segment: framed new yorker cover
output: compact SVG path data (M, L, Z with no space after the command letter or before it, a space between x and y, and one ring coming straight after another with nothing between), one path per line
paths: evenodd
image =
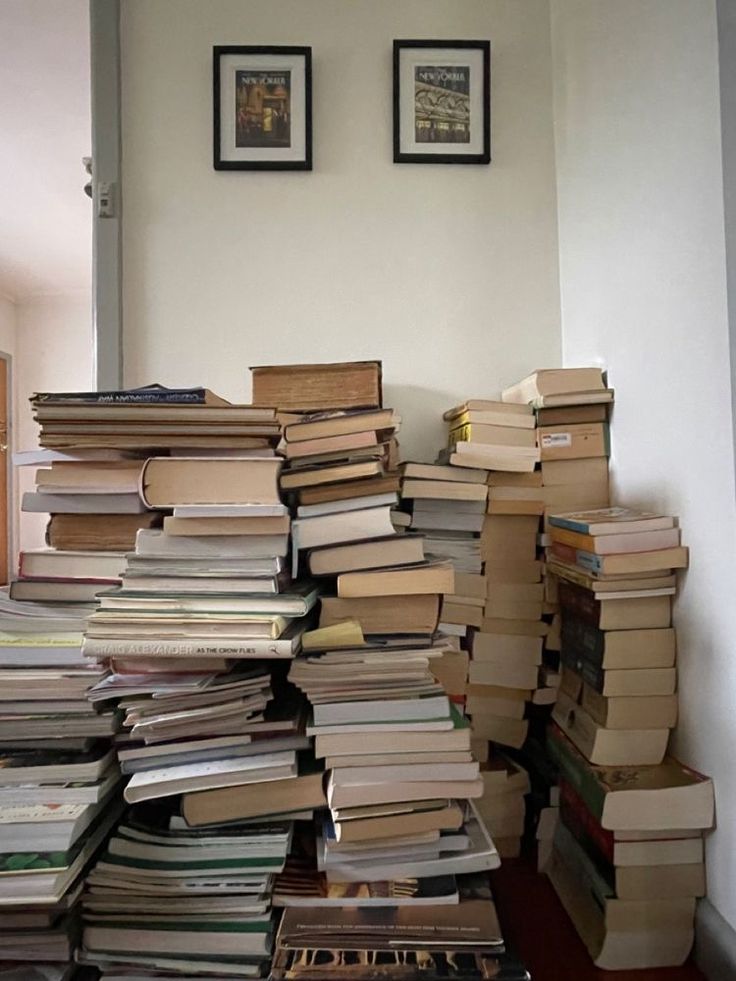
M311 48L274 46L215 46L213 52L214 167L218 170L312 170Z
M488 164L490 160L490 42L465 40L445 41L421 40L395 40L393 54L394 163L435 163Z

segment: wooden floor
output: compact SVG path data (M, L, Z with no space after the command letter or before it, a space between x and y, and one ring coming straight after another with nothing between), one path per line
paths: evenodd
M508 948L515 953L531 973L532 981L705 981L705 976L693 966L652 970L626 971L604 971L595 967L545 876L537 874L531 859L524 858L503 864L502 868L492 874L493 892L501 925Z

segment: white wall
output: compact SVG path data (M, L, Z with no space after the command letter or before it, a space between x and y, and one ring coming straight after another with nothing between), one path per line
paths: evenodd
M28 399L37 391L89 390L94 388L94 347L91 310L91 295L89 289L60 294L31 296L23 299L17 304L17 321L15 371L14 379L16 414L15 447L29 450L37 446L37 427L33 420ZM43 547L48 515L21 514L19 548L24 549ZM17 485L19 502L23 492L34 488L34 468L23 468L18 471Z
M546 0L262 0L122 0L124 233L124 298L126 383L204 383L241 402L250 396L249 364L382 357L388 400L404 414L403 451L431 458L442 438L441 411L460 398L491 395L535 366L559 364L559 315L548 8ZM313 173L216 173L212 167L211 46L221 44L311 44L313 48L314 168ZM392 164L391 79L392 40L404 38L490 38L492 45L492 162L491 166L396 165Z
M726 292L716 24L713 0L552 0L552 16L564 362L569 366L598 360L607 365L617 397L613 427L614 475L618 500L680 514L684 541L691 546L691 563L677 605L681 720L674 747L682 759L715 777L719 826L707 845L709 898L724 917L736 927L736 772L732 760L736 736L736 609L733 566L736 526Z

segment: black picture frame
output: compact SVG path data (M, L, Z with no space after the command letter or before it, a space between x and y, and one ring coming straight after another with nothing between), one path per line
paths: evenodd
M487 164L491 162L491 41L436 41L422 40L394 40L393 75L394 145L394 163L473 164ZM419 99L432 100L435 90L445 86L445 94L453 96L453 103L444 115L436 113L436 105ZM420 72L428 78L434 73L444 73L433 83L422 79ZM413 68L414 82L411 90L407 91L408 72ZM418 63L424 51L429 63L420 67ZM465 58L468 66L465 79L452 77L465 71ZM452 67L458 67L458 73L446 71ZM444 95L440 91L440 103Z
M251 170L295 170L312 171L312 48L307 46L268 46L218 45L213 47L213 169L220 171ZM267 146L264 142L258 145L238 144L237 135L241 119L232 113L232 125L223 126L223 99L231 99L234 111L237 105L234 86L231 93L225 81L226 70L223 66L226 58L229 63L229 71L236 65L239 72L281 72L285 63L292 62L288 69L289 74L288 91L280 100L287 102L288 108L283 110L283 119L287 119L289 146L279 145ZM293 112L291 72L297 68L302 74L295 87L299 93L298 113ZM256 127L255 138L263 137L265 126L262 118L260 132ZM278 59L270 69L262 64L270 58ZM297 148L291 146L292 135L296 130ZM280 109L269 113L269 122L273 115L280 116Z

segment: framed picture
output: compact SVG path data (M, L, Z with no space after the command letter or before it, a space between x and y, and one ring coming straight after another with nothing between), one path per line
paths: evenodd
M213 55L214 168L220 170L312 170L311 47L255 46L214 46Z
M490 42L465 40L447 41L417 40L394 40L393 58L394 163L411 163L489 164L490 160Z

